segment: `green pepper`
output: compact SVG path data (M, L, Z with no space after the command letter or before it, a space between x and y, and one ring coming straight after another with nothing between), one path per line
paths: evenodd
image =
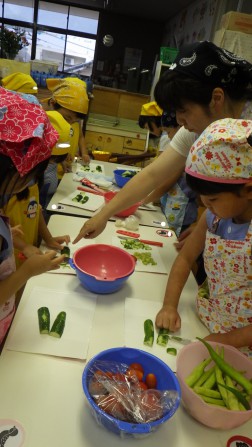
M252 383L243 375L229 364L217 354L210 344L205 341L205 340L198 337L195 337L204 344L208 350L209 353L211 357L215 362L219 369L234 380L236 382L242 386L251 396L252 392Z
M185 381L189 387L193 387L199 379L204 372L205 367L209 365L209 364L212 360L210 356L209 358L205 359L199 364L195 367L191 373L185 380Z

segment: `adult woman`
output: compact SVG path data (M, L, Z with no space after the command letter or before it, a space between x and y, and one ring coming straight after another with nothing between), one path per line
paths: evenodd
M146 195L176 174L178 179L184 169L186 159L191 146L199 134L212 122L225 117L238 118L252 118L252 92L251 88L252 72L252 65L246 61L225 50L221 49L209 42L205 41L188 46L180 51L174 63L160 79L155 88L155 98L159 106L167 111L167 104L176 111L177 122L182 126L172 140L168 148L152 163L135 176L112 201L84 225L74 242L78 242L82 237L93 238L102 232L108 219L117 212L128 207L134 202L143 199Z

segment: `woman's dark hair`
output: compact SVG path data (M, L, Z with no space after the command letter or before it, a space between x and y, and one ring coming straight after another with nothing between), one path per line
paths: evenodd
M213 181L203 180L186 173L186 181L189 187L195 192L200 195L211 195L218 194L224 192L230 192L238 195L239 196L241 190L244 186L244 184L222 183Z
M62 109L62 106L56 102L53 102L52 104L51 97L48 101L48 105L50 106L52 105L55 111L59 110L61 107ZM86 114L78 113L80 112L71 111L77 114L76 115L79 119L84 120L85 120L87 115ZM69 110L71 110L70 108Z
M155 87L154 92L154 96L157 103L160 107L168 112L173 112L182 108L186 102L193 102L207 107L211 100L213 89L219 87L223 89L231 99L237 101L247 99L252 99L252 87L244 83L235 87L229 86L224 87L220 85L211 84L206 82L175 71L166 71L160 78Z

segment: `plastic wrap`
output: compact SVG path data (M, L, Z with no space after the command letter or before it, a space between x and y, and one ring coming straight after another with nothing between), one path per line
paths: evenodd
M173 390L143 389L143 384L132 370L129 371L129 365L124 364L111 361L97 361L92 366L89 373L88 391L100 409L109 415L117 419L134 424L149 424L164 417L168 412L171 414L176 411L180 397L177 391Z
M121 219L116 220L115 225L117 227L123 227L129 230L138 230L139 226L139 222L136 216L132 215L129 216L123 220Z

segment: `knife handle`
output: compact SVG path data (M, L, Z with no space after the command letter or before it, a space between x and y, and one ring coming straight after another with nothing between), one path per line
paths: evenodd
M154 241L147 240L141 239L139 239L140 242L150 245L156 246L163 247L163 243L162 242Z

